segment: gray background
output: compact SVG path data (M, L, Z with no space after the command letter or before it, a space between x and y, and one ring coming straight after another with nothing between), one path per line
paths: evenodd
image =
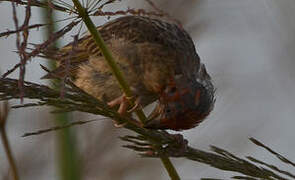
M183 22L184 28L191 34L203 63L205 63L217 89L215 108L209 117L197 128L182 132L190 141L191 146L207 150L211 144L228 150L239 156L252 155L266 161L277 165L294 173L294 169L281 163L263 150L250 143L248 138L253 136L294 161L295 159L294 149L295 145L294 136L295 75L294 67L295 27L295 1L291 0L191 0L178 0L170 1L160 0L155 2L163 9ZM111 121L101 121L74 128L78 133L78 143L81 153L94 151L93 156L86 165L87 169L83 171L85 179L138 179L148 176L155 179L168 179L167 175L158 160L141 160L133 153L121 148L116 140L117 136L127 131L115 130L115 134L110 135L108 140L111 144L109 150L99 149L99 145L92 147L92 143L99 142L88 138L91 131L91 137L95 136L106 127L112 129ZM21 138L20 136L25 132L53 125L48 108L31 108L22 110L13 110L9 116L8 131L12 147L21 168L22 179L56 179L57 174L54 158L54 133L49 133L38 137ZM221 178L227 179L236 174L231 172L223 172L202 164L182 159L174 159L182 179L198 179L202 177ZM15 49L14 36L0 39L0 47L1 61L0 68L2 73L19 61L17 55L11 51ZM45 73L40 70L39 63L45 64L44 60L32 60L27 69L26 80L45 83L38 79ZM1 14L0 18L1 32L8 28L13 28L10 3L0 3ZM3 152L2 146L0 146L0 174L7 174L6 159ZM117 171L98 170L102 163L107 164L100 168L107 169L119 164L129 164ZM125 1L131 7L149 7L137 1ZM34 35L32 41L37 42L43 41L39 31L32 31ZM96 118L75 113L75 118L80 117L87 119ZM32 22L38 22L38 14L36 10ZM106 21L106 19L95 18L97 23ZM94 154L98 152L108 154L101 157ZM70 41L70 37L65 37L64 42ZM33 168L28 169L28 162ZM11 77L18 77L16 73ZM119 173L121 176L112 176ZM15 100L14 104L20 102Z

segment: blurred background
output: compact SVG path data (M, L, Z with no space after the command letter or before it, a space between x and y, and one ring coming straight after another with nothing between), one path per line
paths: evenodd
M249 142L248 137L254 137L291 160L295 160L295 136L294 132L295 102L295 63L294 59L295 55L295 1L291 0L175 0L154 0L155 4L173 17L180 20L195 42L196 49L212 78L217 89L215 108L206 121L196 128L181 133L189 140L190 145L199 149L208 150L211 144L225 149L239 156L251 155L265 161L276 165L287 171L295 172L291 167L284 165L263 150ZM114 128L111 121L104 119L81 126L71 128L71 137L76 151L80 179L90 180L99 179L168 179L167 173L158 159L141 159L135 153L121 147L122 143L118 140L119 136L131 133L126 130ZM12 149L16 159L21 179L25 180L38 179L62 179L59 170L57 132L52 132L37 136L22 138L23 133L54 126L55 122L49 108L35 108L17 109L11 111L8 119L7 130ZM238 174L221 171L199 163L180 158L172 159L182 179L189 180L199 179L203 177L225 179ZM1 59L0 68L1 72L5 72L20 60L15 52L15 35L0 39L0 49ZM49 83L40 79L45 73L38 64L46 65L46 60L35 58L27 65L26 80L44 84ZM1 32L14 28L10 3L0 2L1 14L0 18ZM144 1L128 0L107 7L106 10L123 9L129 7L151 9ZM10 179L10 173L7 161L2 146L0 146L0 179ZM44 41L44 29L40 27L40 31L32 30L30 42L39 43ZM68 117L72 120L87 120L100 118L96 116L74 112ZM42 21L40 9L34 8L31 22L37 23ZM107 18L93 18L97 25L107 22ZM59 44L63 45L72 40L71 36L65 36ZM21 24L24 14L20 10L18 14ZM18 78L18 71L9 77ZM20 104L19 99L10 104ZM58 14L57 18L63 18L62 14ZM60 22L59 27L64 26Z

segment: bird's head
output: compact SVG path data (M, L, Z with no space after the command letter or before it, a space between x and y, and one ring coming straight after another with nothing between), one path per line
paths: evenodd
M192 128L196 126L206 118L209 114L213 108L214 104L214 89L211 83L210 78L199 81L195 79L191 80L182 76L173 79L169 85L164 89L160 96L158 105L150 116L151 121L146 126L150 128L162 129L183 130Z

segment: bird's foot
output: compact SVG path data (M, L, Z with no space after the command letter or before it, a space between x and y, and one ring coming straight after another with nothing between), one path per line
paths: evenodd
M118 110L117 111L120 115L124 115L127 113L131 113L137 110L138 109L142 108L140 100L141 100L140 97L137 97L134 103L134 106L129 109L128 108L130 103L129 103L134 97L135 96L129 97L125 95L127 94L123 94L123 95L107 103L111 108L116 107L114 106L119 106ZM127 123L119 123L115 121L113 121L115 127L120 128L124 127ZM139 127L143 127L143 124L131 118L130 121L132 123Z
M107 103L111 108L115 107L115 106L119 105L119 108L117 112L121 115L124 115L127 111L129 105L129 101L128 100L132 97L127 97L124 93L123 95Z
M113 119L113 123L116 128L120 128L124 127L127 123L119 123L114 120Z
M118 111L117 111L120 115L124 115L126 112L129 113L130 113L137 110L138 109L142 108L140 101L141 101L140 97L138 97L136 98L134 106L129 109L128 110L130 100L131 100L136 97L133 96L129 97L124 94L123 95L107 103L111 108L115 107L115 106L119 105Z
M141 98L139 97L137 97L134 103L134 106L130 108L127 112L130 113L140 109L142 109L141 100Z

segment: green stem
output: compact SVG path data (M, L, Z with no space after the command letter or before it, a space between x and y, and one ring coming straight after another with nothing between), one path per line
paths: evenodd
M116 63L114 58L109 50L106 46L100 34L88 15L87 10L84 8L82 6L78 0L73 0L73 2L77 9L79 13L79 14L82 18L93 38L100 49L112 71L114 76L115 76L119 83L122 89L127 97L132 97L132 92L127 82L124 78L122 73ZM135 111L136 114L139 118L142 123L145 123L147 119L144 114L144 112L140 109L139 109ZM132 98L128 98L131 106L134 106L134 101Z
M170 159L166 156L162 155L161 157L160 155L160 158L167 171L169 175L172 180L180 180L180 178L177 172Z
M81 178L77 152L77 148L75 142L75 134L73 129L64 129L57 133L56 141L58 170L59 170L60 180L80 180ZM41 14L45 23L49 23L48 28L46 33L45 31L45 37L49 38L50 35L55 31L56 27L54 22L56 18L54 12L48 5L46 9L41 9ZM65 113L54 114L55 123L59 126L66 125L69 121L69 115L71 114ZM56 89L60 87L61 81L56 80L52 80L53 84L58 84L52 88ZM50 61L49 64L52 68L55 68L55 65L54 61ZM55 48L57 45L57 41L53 45Z
M109 65L112 70L113 73L127 97L132 97L132 92L127 82L123 76L123 75L117 65L111 53L107 47L106 46L100 34L97 30L97 29L91 20L88 14L86 9L82 7L81 3L77 0L72 0L80 16L83 20L96 43L97 44ZM164 156L160 156L160 158L166 169L169 175L172 180L176 180L180 179L180 178L175 168L168 157ZM136 111L135 112L141 122L144 123L148 120L147 119L145 115L142 110L143 109L140 109ZM132 107L134 103L134 102L131 98L130 103Z

